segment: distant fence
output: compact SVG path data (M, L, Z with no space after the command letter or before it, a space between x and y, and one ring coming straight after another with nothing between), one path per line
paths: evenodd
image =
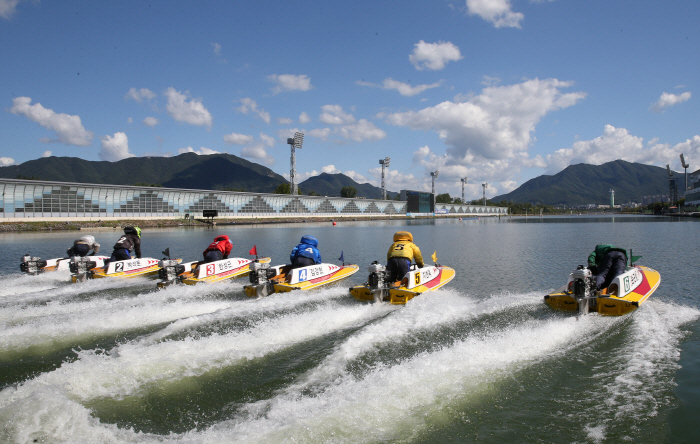
M0 179L0 221L22 218L180 218L187 214L201 218L204 210L217 210L219 218L272 217L305 217L406 215L406 201L401 201L315 196L299 196L225 191L195 190L149 187L72 183L26 180ZM447 215L472 214L494 215L507 213L507 208L451 204L436 204L436 212Z

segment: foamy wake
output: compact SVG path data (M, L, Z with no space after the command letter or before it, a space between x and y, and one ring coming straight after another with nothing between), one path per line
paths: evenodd
M36 439L54 442L152 442L205 443L235 442L256 443L283 442L375 442L409 440L426 430L447 407L466 405L490 393L516 372L538 363L573 352L587 341L602 338L624 320L598 316L537 318L491 327L429 352L422 352L395 363L377 363L360 376L350 373L346 367L374 350L422 331L480 317L501 310L521 310L535 300L535 295L516 299L497 298L479 303L449 292L440 292L417 300L400 310L382 304L360 305L323 304L301 311L264 318L246 329L179 340L132 342L105 353L81 352L78 360L0 393L0 441L31 442ZM249 404L239 415L205 430L165 436L138 433L99 422L81 403L100 398L116 398L143 393L151 388L275 353L295 344L348 328L358 328L317 366L270 399ZM634 314L627 354L622 354L611 369L600 369L600 376L611 380L606 388L592 395L602 397L613 416L642 408L670 381L667 374L677 360L682 324L699 318L700 311L653 301ZM592 439L605 439L605 424L589 424L584 431ZM652 383L661 375L665 382Z

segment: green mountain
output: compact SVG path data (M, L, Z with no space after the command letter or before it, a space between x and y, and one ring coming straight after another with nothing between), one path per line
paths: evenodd
M89 161L72 157L50 157L33 160L17 165L0 168L0 177L7 178L27 177L55 181L102 184L133 185L138 183L157 184L167 187L180 188L221 190L226 188L258 192L272 192L280 184L286 182L284 178L268 168L229 154L198 155L194 153L186 153L172 157L134 157L115 162L101 161Z
M565 204L569 206L591 204L606 204L610 202L610 189L615 190L615 203L639 202L644 195L669 194L668 174L665 168L617 160L599 166L586 164L571 165L555 175L543 175L528 181L514 191L489 199L493 202L510 201L518 203L527 203L553 205Z
M319 175L311 177L299 184L299 188L304 192L314 191L320 195L324 196L339 197L343 187L348 186L354 187L357 191L357 196L372 199L381 199L382 195L381 188L372 185L368 183L360 184L342 173L334 174L323 173ZM387 198L391 199L399 193L387 191Z

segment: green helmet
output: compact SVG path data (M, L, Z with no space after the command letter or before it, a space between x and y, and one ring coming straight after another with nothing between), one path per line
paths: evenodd
M134 227L135 231L139 238L141 237L141 229L138 227Z

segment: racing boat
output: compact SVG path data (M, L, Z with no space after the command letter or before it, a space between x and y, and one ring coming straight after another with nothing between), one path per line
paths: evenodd
M229 258L213 262L207 263L191 262L181 263L177 260L173 260L163 259L160 264L160 269L158 273L160 280L157 284L158 288L163 288L176 283L183 283L189 285L194 285L198 283L211 283L218 282L229 279L234 279L246 276L250 273L249 266L253 260L242 258ZM268 264L271 260L268 256L256 260L262 263Z
M67 271L70 269L70 265L72 258L58 258L43 260L39 257L33 257L27 254L21 258L20 269L23 272L33 275L49 271ZM89 260L94 261L96 266L103 267L104 265L104 261L110 257L105 256L88 256Z
M71 278L73 283L80 282L87 279L108 278L131 278L141 276L156 276L161 268L159 259L149 258L132 259L126 260L109 262L107 267L98 267L90 261L86 261L87 258L74 258L79 260L75 261L71 268L72 273ZM175 259L174 261L181 261L181 259Z
M401 305L423 293L439 289L451 281L456 276L453 268L437 264L420 268L415 265L411 266L408 272L400 282L388 282L386 268L375 260L368 268L369 274L367 283L349 289L352 296L361 301L385 301L391 304Z
M659 272L648 267L631 265L627 267L623 273L613 279L608 287L600 291L596 291L595 277L587 267L581 265L569 275L567 284L555 292L544 296L544 302L552 308L561 311L577 311L581 314L595 313L608 316L621 316L636 310L658 287L660 283L660 276Z
M292 269L290 265L281 265L272 267L267 263L256 261L250 265L251 271L250 276L250 285L244 286L246 295L253 297L260 297L275 293L299 290L310 290L333 283L351 276L359 270L359 266L352 264L344 264L340 266L327 263L323 263L310 266Z

